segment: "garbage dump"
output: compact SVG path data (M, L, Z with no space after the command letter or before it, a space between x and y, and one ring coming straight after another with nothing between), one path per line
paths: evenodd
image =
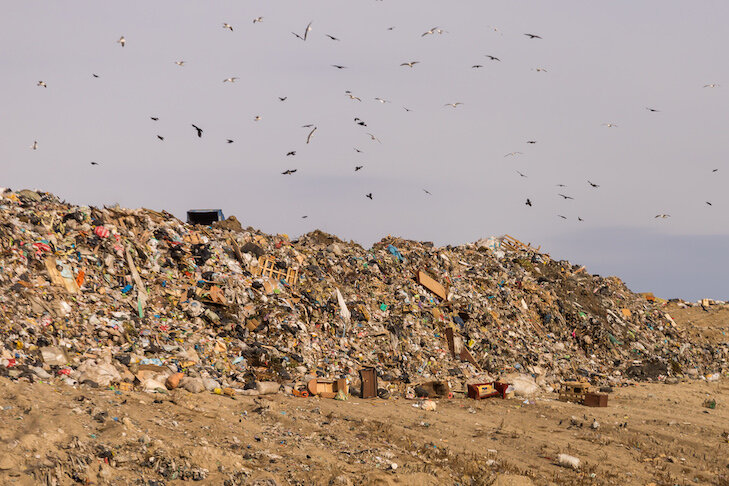
M537 389L550 391L566 380L584 379L595 385L619 384L628 380L664 380L675 375L703 376L726 372L727 344L698 343L679 328L658 302L633 293L618 278L592 275L583 267L558 260L512 238L490 238L463 245L445 247L388 236L368 249L317 230L293 239L245 228L233 217L206 226L186 224L167 212L138 208L73 206L44 191L4 191L0 196L0 375L16 379L54 381L98 387L155 391L179 387L193 393L252 394L283 390L304 390L307 383L341 383L339 389L360 390L360 370L375 369L377 380L368 395L406 397L421 383L439 382L465 397L468 385L500 380L506 383L531 381Z

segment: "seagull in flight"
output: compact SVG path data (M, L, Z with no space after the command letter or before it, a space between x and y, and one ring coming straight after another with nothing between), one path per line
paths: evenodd
M233 83L238 79L240 78L236 77L230 77L223 80L224 83L227 82Z
M511 152L504 155L504 157L513 156L515 156L523 154L522 152L516 151L515 152Z
M263 118L261 116L257 115L254 117L254 121L259 121Z
M543 39L538 35L530 34L530 33L523 34L531 39Z
M558 195L565 199L565 200L570 199L574 199L573 197L564 195L560 193Z
M584 221L579 215L578 218L577 218L579 222L583 222Z
M296 155L296 151L291 151L287 153L286 156L294 156Z
M92 73L92 76L95 78L99 78L99 75L98 75L94 73Z
M361 118L355 117L357 118L354 118L355 123L361 126L367 126L365 122L360 119Z
M278 97L279 101L281 101L282 102L287 100L287 97Z
M527 197L525 204L526 205L530 207L532 207L532 203L530 199L528 198Z
M186 61L182 60L178 61L174 61L175 64L181 67L183 67Z
M535 140L529 140L525 142L528 144L535 144L538 142Z
M658 218L662 218L663 219L671 217L671 215L667 214L659 214L655 216L654 219Z
M41 86L42 87L47 88L47 84L44 81L40 80L42 81L38 81L37 86Z
M709 84L702 86L705 88L716 88L720 86L719 84L711 83L713 84Z
M566 185L562 184L558 184L555 186L560 187L567 187Z
M366 134L370 136L371 140L376 141L379 143L381 143L382 142L373 135L374 134L368 133Z
M150 117L150 119L154 121L158 121L160 119L157 117Z
M618 127L618 125L611 123L603 123L602 126L607 126L605 127L611 128Z
M432 193L425 189L422 190L428 195L431 195L432 197Z
M227 30L233 31L233 27L232 25L227 23L223 23L222 26L225 29L229 29Z
M94 165L98 166L99 164L98 162L92 161L91 160L90 165Z
M373 99L383 104L385 103L389 103L390 101L388 100L377 97Z
M334 41L340 41L340 39L328 34L326 34L324 35Z
M157 135L157 137L160 141L164 141L164 137L160 135Z
M38 146L38 142L37 141L33 141L35 142L29 147L33 150L37 150Z
M472 65L474 66L470 66L475 69L481 68L484 66L482 65Z
M281 173L283 175L289 175L294 173L297 172L298 169L289 169Z
M421 63L418 61L408 61L410 62L405 62L399 65L402 66L407 66L411 68L416 64Z
M234 143L234 140L230 139L226 139L226 142L229 144Z
M464 103L458 102L454 103L448 103L443 106L450 106L454 108L455 108L460 105L464 105L462 104Z
M706 204L710 206L714 206L713 205L711 202L707 201L706 200Z
M354 168L355 172L356 172L362 169L364 167L361 165L359 166L355 166L355 170Z
M307 125L303 125L302 128L310 128L314 126L313 124L305 124Z
M499 58L492 55L485 55L485 57L486 57L493 61L502 61Z
M192 126L197 132L198 137L201 138L202 136L203 130L194 124L192 124Z
M303 35L303 36L300 35L296 33L292 32L292 34L303 41L306 41L309 31L311 31L311 26L312 22L309 22L307 26Z
M714 169L713 168L712 173L718 172L719 169L717 168L718 169Z
M516 172L522 177L526 178L527 176L519 171L518 170L514 171Z
M541 67L537 67L535 70L535 71L540 72L549 72L546 69Z
M253 19L253 23L255 24L256 23L263 22L263 17L261 16L258 17Z
M368 198L371 200L373 199L373 197L372 193L369 193L364 196Z
M557 216L561 218L566 220L568 218L562 215L558 214Z
M126 40L124 36L121 36L117 42L118 43L123 47L125 46Z
M351 100L356 100L361 102L362 101L361 98L357 97L350 93L352 92L348 92L347 95Z
M314 126L312 130L310 132L307 137L306 144L309 144L312 137L314 133L317 129L319 127Z
M590 182L592 181L587 180L588 184L594 188L598 188L601 187L597 184Z
M342 69L348 68L346 67L348 66L338 65L331 65L331 66L341 70Z
M438 28L437 26L435 27L434 27L422 34L421 37L423 37L427 35L436 33L436 32Z

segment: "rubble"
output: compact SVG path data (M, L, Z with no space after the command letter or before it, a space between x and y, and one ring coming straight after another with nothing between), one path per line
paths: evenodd
M630 291L618 278L592 275L579 266L556 260L511 237L443 247L388 236L368 249L316 230L293 240L286 235L269 235L237 224L189 225L162 210L73 206L48 193L27 191L1 193L0 207L0 375L32 381L49 379L95 386L133 386L150 391L181 388L192 393L229 389L236 393L260 389L261 383L287 384L290 390L316 379L344 380L358 390L361 368L375 367L378 377L368 395L403 396L418 383L439 381L464 394L466 385L511 376L526 395L553 388L565 380L581 378L601 385L616 385L629 380L662 380L685 373L690 377L715 376L726 371L727 344L698 344L678 328L657 298L650 301Z

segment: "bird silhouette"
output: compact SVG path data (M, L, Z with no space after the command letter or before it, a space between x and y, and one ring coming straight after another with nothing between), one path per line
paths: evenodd
M312 22L309 22L307 26L303 35L303 36L300 35L294 32L291 33L295 35L295 36L303 41L306 41L309 31L311 31L311 26Z
M116 42L118 43L123 47L125 46L126 40L124 36L121 36L119 40Z
M425 189L422 190L428 195L431 195L432 197L432 193Z
M702 86L705 88L715 88L720 86L719 84L711 83L713 84L709 84Z
M160 135L157 135L157 138L162 141L164 141L164 137Z
M157 117L150 117L150 119L154 121L158 121L160 119Z
M342 69L348 68L346 67L348 66L338 65L333 65L331 66L341 70Z
M655 216L654 219L657 218L661 218L663 219L671 217L671 215L669 214L659 214Z
M354 122L359 125L362 126L367 126L365 122L358 118L354 118Z
M462 104L464 103L458 102L454 103L448 103L443 106L445 107L449 106L455 108L460 105L464 105Z
M364 167L360 165L361 166L355 166L355 172L360 170Z
M535 140L529 140L525 143L530 144L535 144L538 142Z
M233 26L227 23L223 23L222 25L224 29L229 29L227 30L233 31Z
M437 26L430 29L421 35L421 37L425 37L423 36L434 34L438 28Z
M568 217L558 214L557 216L561 218L566 220L567 218Z
M381 104L390 103L390 101L388 100L377 97L375 97L374 100L380 102Z
M541 39L543 38L538 35L531 34L529 33L528 33L523 34L531 39Z
M287 153L286 156L294 156L296 155L296 151L291 151Z
M566 200L569 199L574 199L573 197L564 195L560 193L561 194L557 194Z
M475 69L481 68L484 66L482 65L472 65L474 66L470 66Z
M646 111L647 110L651 112L658 112L660 111L654 108L648 107L646 107Z
M526 178L527 176L519 171L517 170L515 171L522 177Z
M236 77L230 77L223 80L224 83L227 82L233 83L238 79L240 78Z
M502 61L499 58L492 55L485 55L485 57L486 57L493 61Z
M340 41L340 39L328 34L326 34L324 35L334 41Z
M263 22L263 17L261 16L258 17L253 19L253 23L255 24L256 23Z
M90 165L94 166L98 166L99 164L98 162L92 161L91 160Z
M178 61L174 61L175 64L181 67L183 67L186 61L182 60Z
M532 207L532 203L530 199L528 198L527 197L525 204L526 205L530 207Z
M289 169L281 173L283 175L289 175L294 173L297 172L297 169Z
M37 141L33 141L35 142L29 147L33 150L37 150L38 148L38 143Z
M194 124L192 124L192 127L197 131L197 135L200 139L202 136L203 130Z
M418 61L408 61L410 62L405 62L399 65L402 66L407 66L411 68L416 64L421 63Z
M371 140L376 141L379 143L381 143L381 141L372 134L371 133L367 133L368 136L370 136Z
M234 140L230 139L226 139L226 142L229 144L234 143Z
M98 75L94 73L92 73L92 76L95 78L99 78L99 75Z
M372 193L369 193L364 196L368 198L371 200L373 199L373 197Z
M38 81L37 86L38 86L42 87L47 88L47 84L44 81L40 80L42 81Z
M594 188L596 188L600 187L599 185L591 182L592 181L587 180L588 184Z
M523 154L522 152L516 151L515 152L511 152L504 155L504 157L515 156Z
M287 97L278 97L279 101L281 101L282 102L287 100Z
M310 144L309 143L314 133L317 129L319 127L314 126L312 130L310 132L307 137L306 144Z
M714 206L713 205L711 202L707 201L705 203L710 206Z

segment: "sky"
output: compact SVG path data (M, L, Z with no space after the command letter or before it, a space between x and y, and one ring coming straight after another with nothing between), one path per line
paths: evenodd
M455 245L506 233L541 247L553 257L585 265L590 272L621 277L633 291L651 291L662 297L729 299L729 203L728 178L729 67L725 50L729 42L729 2L630 1L590 2L383 0L263 2L162 0L153 2L4 2L0 25L0 107L0 186L46 190L71 203L166 209L184 220L187 208L217 208L262 231L295 236L317 228L367 246L387 235ZM312 22L305 42L293 36ZM318 128L307 141L309 123ZM443 33L422 34L437 26ZM192 124L204 129L199 139Z

